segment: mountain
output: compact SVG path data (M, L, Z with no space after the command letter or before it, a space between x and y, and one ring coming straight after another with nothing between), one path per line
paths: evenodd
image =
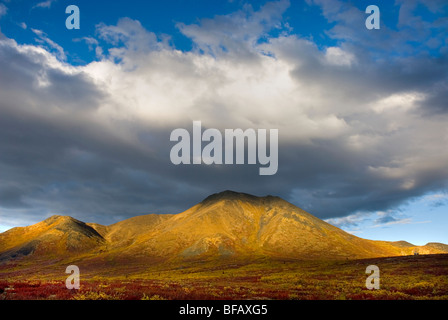
M136 240L145 235L149 233L158 225L165 221L170 219L173 215L167 214L160 215L152 214L141 216L133 217L129 219L124 220L107 227L107 232L103 234L106 240L107 240L111 247L116 248L127 247L133 244Z
M416 246L411 249L415 250L413 251L420 254L435 254L444 252L448 252L448 245L440 243L427 243L426 245L422 246Z
M69 217L55 216L29 227L12 229L0 235L0 259L11 259L23 256L38 257L61 255L93 257L102 257L110 260L118 257L128 259L150 259L164 261L176 261L223 258L242 258L249 259L261 257L297 259L350 259L406 255L413 254L417 248L422 253L448 253L448 246L441 244L429 244L422 247L418 247L404 241L397 242L375 241L359 238L321 220L280 198L272 196L258 197L247 194L226 191L208 197L183 213L172 215L158 215L154 214L135 217L108 226L92 223L85 223Z
M197 205L157 225L149 232L143 233L135 238L133 243L125 248L125 252L133 256L137 255L162 257L203 258L218 256L241 256L246 257L267 256L281 258L319 259L332 259L359 258L377 256L397 255L399 250L394 246L381 242L365 240L347 233L315 217L280 198L271 196L263 197L256 197L251 195L227 191L209 197Z
M448 251L448 245L441 243L429 243L424 246L426 247L432 248L437 250L446 251L444 252Z
M14 228L0 234L0 259L15 258L31 255L38 256L57 256L76 255L88 252L104 244L105 240L95 229L85 223L70 217L62 216L53 216L41 222L31 226Z

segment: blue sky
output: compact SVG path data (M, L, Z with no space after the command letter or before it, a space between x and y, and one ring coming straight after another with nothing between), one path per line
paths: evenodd
M4 1L8 9L8 15L2 19L2 26L5 34L21 43L32 43L36 36L31 29L42 30L54 41L62 46L67 53L67 61L73 64L84 64L96 59L95 54L88 45L78 40L87 37L95 37L98 24L103 23L107 25L116 24L119 18L127 17L139 21L144 28L155 33L160 37L169 37L172 44L179 50L191 50L193 42L180 32L177 23L183 23L188 24L195 23L204 18L212 19L217 16L222 16L230 14L250 5L252 11L258 11L267 1L246 2L242 1L207 1L203 0L151 1L139 1L131 2L98 0L98 1L78 1L71 3L79 6L82 17L82 28L78 30L69 30L65 28L65 21L68 16L65 12L68 3L61 1L22 1ZM312 40L321 47L333 45L338 42L325 32L337 25L323 16L321 8L317 5L311 5L305 1L291 1L283 15L282 24L269 31L271 35L283 32L290 32ZM381 5L383 11L382 22L392 29L398 23L399 7L389 2ZM347 3L363 11L370 2L366 1L351 1ZM420 12L428 14L427 19L434 18L423 7Z
M448 94L448 4L443 0L348 1L330 0L286 1L122 1L0 0L0 214L0 231L37 222L53 214L67 214L82 220L108 224L139 214L181 212L213 193L229 189L260 195L278 195L317 216L361 237L382 240L405 240L418 244L429 242L448 242L447 148ZM259 177L256 168L249 166L173 166L169 160L169 133L176 128L190 128L193 120L201 120L204 126L214 128L276 128L280 131L279 172L273 177ZM81 30L67 30L65 7L76 3L81 13ZM378 5L381 12L381 30L366 30L366 6Z

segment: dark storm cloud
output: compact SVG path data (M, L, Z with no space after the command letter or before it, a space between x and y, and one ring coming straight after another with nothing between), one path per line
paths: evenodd
M70 70L65 70L42 51L31 49L27 52L20 52L14 44L1 46L0 55L1 112L0 123L0 158L2 177L2 187L0 191L0 204L2 208L15 209L33 208L30 215L36 215L36 209L40 211L39 215L64 214L105 223L110 223L123 218L152 212L163 213L179 212L201 199L193 196L194 189L178 190L178 181L169 181L171 166L168 162L169 156L169 131L151 130L151 145L146 149L135 147L116 133L117 128L101 122L97 112L100 102L107 98L86 74L78 73L72 74ZM26 221L28 211L20 211ZM141 137L145 133L142 128L133 131L141 131ZM157 149L157 153L151 152L150 148ZM160 150L164 157L159 159ZM40 215L37 220L44 218Z
M427 115L433 115L444 114L448 113L448 78L446 78L445 81L442 81L434 86L434 88L429 91L426 99L422 103L422 112Z
M37 50L28 50L28 52L18 52L16 46L6 44L12 40L7 40L1 46L0 55L1 65L0 84L3 92L8 92L8 95L4 95L2 101L2 110L10 108L24 108L29 101L24 101L21 99L31 99L38 100L40 104L40 112L46 111L50 112L52 108L68 108L79 109L97 107L102 94L99 90L94 88L91 82L85 74L80 73L72 74L69 70L63 71L56 66L52 66L55 62L46 54ZM22 94L26 91L26 95Z
M0 93L2 98L0 104L0 160L2 171L2 187L0 191L0 203L3 208L41 208L42 212L62 213L82 216L106 215L105 221L109 221L107 215L130 215L149 212L148 203L154 203L153 210L158 206L164 207L153 193L163 192L162 184L156 184L150 173L146 173L146 168L154 166L150 152L139 150L117 137L113 129L98 121L96 114L99 102L106 97L85 74L79 73L72 74L70 70L65 70L42 51L31 49L27 52L21 52L11 41L10 46L4 44L0 49Z
M287 199L321 218L330 218L339 217L359 211L372 212L394 208L402 204L404 199L410 199L434 190L446 188L447 171L439 168L420 173L416 178L415 186L408 189L402 187L402 180L380 176L371 171L369 167L387 162L390 156L383 150L377 150L373 153L366 154L350 151L343 145L334 142L330 143L322 143L311 146L299 147L293 145L283 146L282 150L290 150L280 155L281 165L278 178L284 187L280 189ZM292 193L287 191L293 189Z

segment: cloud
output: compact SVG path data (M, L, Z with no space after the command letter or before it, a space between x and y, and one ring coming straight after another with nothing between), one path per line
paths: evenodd
M345 51L338 47L330 47L326 49L325 60L331 65L347 66L351 66L352 64L356 62L355 56L349 52L345 52Z
M81 38L76 38L72 40L75 42L85 42L88 46L90 51L94 50L97 58L102 59L103 57L103 50L101 46L99 44L98 40L92 37L85 37Z
M61 60L66 60L67 58L63 48L59 45L49 38L47 36L43 31L35 29L31 29L33 33L37 35L39 37L35 40L41 44L45 44L52 50L54 50L56 57Z
M406 217L402 212L398 212L395 208L395 210L372 212L357 212L357 213L342 217L326 219L326 222L343 229L353 234L358 234L363 233L362 229L383 228L387 228L394 225L423 224L430 223L433 221L415 221L410 217Z
M327 219L325 220L326 222L343 229L348 228L352 229L353 234L354 233L358 233L359 231L357 227L363 223L370 220L369 215L368 213L364 212L357 212L359 213L352 214L347 216Z
M227 15L216 16L212 19L202 19L199 24L186 25L178 22L177 26L184 35L192 39L197 49L215 56L225 54L230 55L237 54L239 59L243 57L252 58L258 57L252 54L259 40L268 36L268 32L275 28L282 28L281 18L284 11L290 6L289 1L279 1L277 2L269 2L262 7L258 11L254 11L251 5L245 5L243 9L234 13Z
M379 212L377 213L379 217L375 222L376 223L369 228L385 228L389 227L393 225L397 225L418 224L424 224L433 222L431 221L415 221L411 218L407 217L403 217L399 218L398 217L394 217L392 212Z
M386 221L378 221L378 224L377 224L371 227L373 228L384 227L387 227L393 225L410 224L412 223L412 219L411 218L408 218L404 219L396 220L394 219Z
M47 8L47 9L51 7L53 3L54 3L58 0L48 0L40 2L33 6L33 8Z
M314 214L340 225L354 225L363 221L373 212L390 210L416 197L448 188L447 115L443 106L443 89L447 86L448 58L439 52L436 56L410 53L412 48L395 56L391 50L409 40L407 33L384 30L394 36L372 54L366 54L372 45L361 39L363 31L344 31L356 18L359 10L338 2L314 1L333 24L329 34L341 41L323 48L308 38L304 38L285 27L282 18L289 2L269 3L257 10L247 6L232 14L201 20L193 24L178 24L179 30L193 42L193 51L182 51L142 26L141 22L128 18L120 19L116 25L98 24L95 37L82 38L93 49L102 48L97 60L85 66L72 66L67 63L65 51L41 31L33 29L42 46L20 45L10 39L0 40L0 169L2 173L0 213L7 218L46 216L53 213L68 214L84 220L108 223L139 214L180 212L212 193L229 189L261 195L272 194L279 195ZM258 166L173 166L169 160L171 130L178 128L191 129L192 120L201 120L204 127L221 129L250 128L279 129L279 172L270 178L258 176ZM383 217L382 224L400 221L396 216ZM286 32L271 33L272 29ZM359 48L352 44L359 40Z
M370 57L380 60L389 52L388 60L394 60L394 58L409 57L431 54L446 54L447 45L445 39L446 30L448 21L444 18L448 13L448 6L446 1L432 0L428 1L416 0L405 1L401 0L396 0L394 4L385 4L378 6L383 9L383 14L397 11L398 20L381 18L381 30L374 32L358 26L363 26L366 16L364 12L365 4L356 4L359 8L348 2L336 0L307 0L308 4L320 7L323 16L334 25L325 33L330 37L340 42L345 46L366 57Z
M377 215L379 215L379 218L375 220L376 225L384 225L408 223L411 221L409 218L403 219L398 219L395 217L394 217L392 212L378 212Z
M2 3L0 3L0 18L5 15L7 14L8 8Z
M422 201L429 204L430 207L435 208L446 206L448 203L448 194L444 193L436 193L438 194L434 194L428 195L422 198Z

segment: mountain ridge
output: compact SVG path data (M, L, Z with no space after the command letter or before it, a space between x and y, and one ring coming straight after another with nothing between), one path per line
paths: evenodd
M392 242L367 240L350 234L314 216L279 197L273 196L260 197L228 190L223 192L212 194L199 203L185 211L178 214L152 214L133 217L107 226L95 223L85 223L71 217L55 215L29 227L15 228L0 234L0 260L51 256L84 257L101 257L105 259L123 258L130 259L150 259L164 261L174 261L241 257L250 258L260 257L298 259L353 259L405 255L436 253L448 253L448 245L429 242L426 246L416 246L405 241Z

